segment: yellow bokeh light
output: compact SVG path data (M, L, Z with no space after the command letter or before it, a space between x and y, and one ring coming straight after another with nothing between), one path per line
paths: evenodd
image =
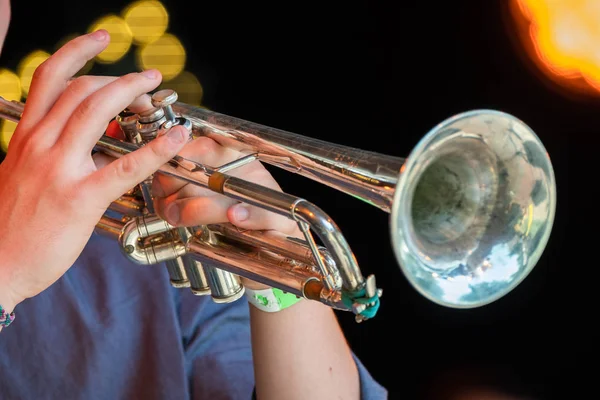
M61 39L55 46L54 51L58 50L70 41L80 36L78 33L73 33ZM75 74L75 76L79 76L84 75L89 73L93 67L95 62L94 59L90 59L84 66L80 71Z
M203 95L203 89L201 83L195 75L188 71L183 71L170 81L161 83L158 89L174 89L178 94L178 101L196 106L200 106Z
M186 58L186 53L184 47L178 38L171 34L165 34L158 39L139 48L137 55L137 60L138 66L142 69L157 69L161 72L164 81L168 81L172 79L182 72L185 66Z
M6 120L0 120L0 147L2 151L7 152L10 140L15 130L17 125L15 122Z
M169 21L169 15L162 3L158 1L150 1L145 0L141 1L137 1L129 5L123 12L123 18L128 25L132 33L133 37L134 43L139 44L147 44L159 38L166 32Z
M111 14L100 18L90 26L88 32L90 33L100 29L105 29L110 35L110 44L96 57L96 61L107 64L116 62L126 55L130 48L133 40L131 31L128 24L121 17Z
M19 64L17 70L18 75L20 79L21 88L23 96L27 96L30 87L34 72L38 67L41 64L50 57L50 54L44 51L40 50L36 50L31 53L24 58Z
M9 101L16 100L18 101L21 100L22 93L21 88L21 83L19 77L13 72L7 69L0 69L0 96Z

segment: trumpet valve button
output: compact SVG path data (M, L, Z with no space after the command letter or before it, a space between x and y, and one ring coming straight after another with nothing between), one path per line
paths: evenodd
M177 101L178 97L177 92L171 89L164 89L154 93L151 98L151 102L154 107L161 108L164 110L165 116L169 121L176 121L176 116L171 106L173 104Z

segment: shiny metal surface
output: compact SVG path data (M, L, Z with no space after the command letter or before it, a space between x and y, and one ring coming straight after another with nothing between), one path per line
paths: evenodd
M169 274L170 280L171 285L176 288L185 288L190 287L190 283L187 277L185 266L185 261L190 262L193 260L185 260L185 256L184 256L173 259L167 260L165 262L167 270Z
M335 188L373 205L387 212L390 211L400 169L404 163L404 158L386 155L331 143L269 127L181 103L174 103L173 110L178 114L191 121L195 135L208 136L223 145L245 153L255 154L262 161L304 176L328 186Z
M172 163L163 165L158 172L185 180L186 182L198 185L226 195L237 200L260 207L291 218L299 222L308 224L317 234L326 247L331 250L331 256L334 260L347 290L356 290L363 285L364 281L355 257L341 232L333 220L318 207L304 200L288 194L280 192L234 177L224 175L207 166L199 164L181 157L176 157ZM116 157L121 156L135 150L137 146L104 136L97 145L98 149ZM219 182L218 187L211 183L211 179Z
M391 214L392 240L402 270L414 288L429 299L442 305L459 308L470 308L489 304L510 292L528 275L540 259L550 237L556 210L556 192L554 172L549 156L535 133L523 122L506 113L488 110L478 110L457 115L432 129L417 145L409 156L398 185Z
M374 276L363 277L354 254L335 222L319 207L299 197L269 189L226 174L230 170L257 160L297 173L367 202L390 214L391 244L401 270L417 291L435 303L448 307L465 308L483 306L506 295L526 277L538 261L549 239L556 211L556 191L552 164L542 143L529 127L511 115L495 111L478 110L460 114L446 120L427 133L406 159L360 150L294 134L179 103L173 103L173 92L156 94L155 104L164 108L152 111L142 137L150 137L173 126L173 114L178 123L190 128L193 137L208 136L224 146L241 151L244 156L223 166L206 166L178 156L156 171L290 218L296 222L304 235L304 241L271 232L242 232L227 224L193 227L183 231L170 226L151 214L140 216L138 211L115 218L103 217L96 231L118 238L127 256L139 264L154 264L184 256L183 269L191 285L205 294L207 285L214 300L238 298L238 275L356 314L357 321L368 319L367 312L377 306L383 290L377 288ZM138 145L103 136L95 149L118 158L137 149ZM0 102L0 115L18 120L19 110L13 103ZM117 201L112 204L109 212L128 211ZM323 246L317 246L313 233L317 235ZM358 303L357 295L368 301Z
M0 119L8 120L14 122L18 122L21 118L25 106L21 103L16 101L10 101L6 100L0 96Z
M177 118L171 106L176 102L178 98L178 94L174 90L168 89L164 89L156 92L152 95L151 100L153 106L164 111L165 116L168 121L175 122Z
M213 267L208 264L203 266L211 292L212 299L217 303L226 303L237 300L243 296L245 290L238 276L225 270Z

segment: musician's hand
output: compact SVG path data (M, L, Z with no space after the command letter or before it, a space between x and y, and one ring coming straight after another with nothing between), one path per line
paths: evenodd
M257 230L275 230L296 237L302 237L296 223L288 218L263 209L245 204L203 188L183 182L177 179L158 174L153 181L153 193L155 197L155 209L160 216L171 224L177 226L190 226L206 224L231 223L242 229ZM226 148L209 138L201 137L187 144L179 154L183 157L214 167L219 166L239 158L243 155L235 150ZM271 175L259 161L254 162L228 172L228 174L275 190L282 191L280 187ZM254 284L245 280L245 285Z
M5 161L0 165L0 303L8 311L24 299L34 296L47 288L65 273L79 255L109 204L155 171L182 148L186 139L185 130L179 128L139 150L98 169L90 153L112 118L142 95L156 88L160 83L161 77L157 70L130 74L120 78L90 77L71 78L91 59L105 49L109 42L109 36L104 30L71 40L46 61L35 71L23 116L11 140Z

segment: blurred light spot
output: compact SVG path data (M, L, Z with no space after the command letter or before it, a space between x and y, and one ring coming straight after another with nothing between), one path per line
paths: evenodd
M101 52L96 58L98 62L107 64L109 63L113 63L121 59L129 50L132 44L132 33L127 23L121 17L114 15L107 15L102 17L92 24L88 31L90 33L99 29L105 29L110 35L110 42L106 49Z
M200 106L203 95L203 89L201 84L195 75L188 71L183 71L170 81L161 83L158 89L174 89L178 94L178 101L195 106Z
M139 44L147 44L157 39L164 34L167 29L169 21L169 16L164 6L158 1L136 1L128 6L123 12L123 17L132 32L134 43Z
M170 34L165 34L158 39L140 48L137 54L137 62L139 67L144 70L154 68L158 69L162 73L164 82L170 80L180 73L184 69L186 60L186 53L184 48L178 38Z
M21 83L19 77L13 72L9 70L5 69L0 69L0 96L9 101L14 100L20 101L22 96Z
M81 35L77 33L73 33L63 38L55 45L54 50L55 52L65 45L70 41L80 36ZM84 65L80 71L75 74L75 76L79 76L84 75L89 73L93 67L95 62L93 58Z
M588 91L590 86L596 89L600 90L600 38L600 1L594 0L512 0L512 11L520 27L521 38L526 41L528 56L540 66L550 77L574 88L586 82Z
M44 51L40 50L36 50L31 53L24 58L19 64L17 68L17 73L20 79L22 95L26 97L29 91L34 72L38 67L41 64L50 57L50 54Z
M15 130L17 125L14 121L2 120L0 122L0 148L6 153L8 149L9 143Z

